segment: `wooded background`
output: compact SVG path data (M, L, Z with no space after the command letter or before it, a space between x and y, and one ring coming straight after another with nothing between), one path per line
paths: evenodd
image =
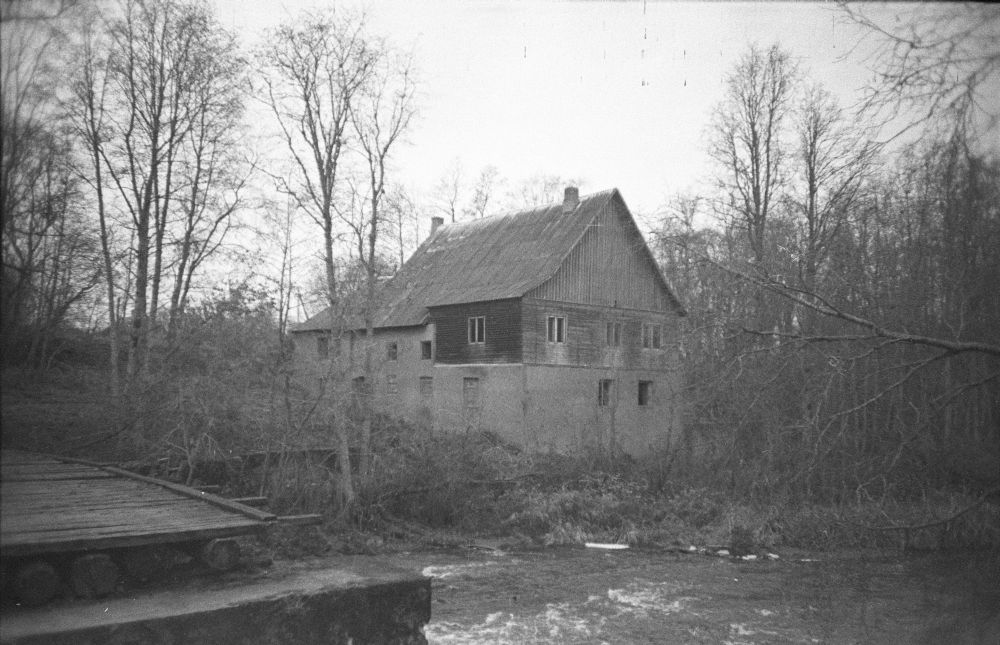
M69 452L108 441L129 454L205 455L254 447L304 445L326 431L346 461L350 446L366 452L373 439L370 413L354 428L336 402L347 389L332 379L323 406L295 387L288 330L293 305L304 300L362 313L369 332L379 282L399 267L416 243L416 220L438 214L453 222L557 200L568 180L552 174L507 189L493 166L469 175L459 164L444 170L427 203L417 203L392 176L391 158L418 107L413 61L366 26L364 15L343 10L303 14L271 30L265 41L246 51L203 3L127 0L106 6L63 2L3 2L2 343L4 369L22 379L85 364L92 371L78 377L107 395L108 433L64 444ZM989 5L945 7L937 21L881 26L846 4L840 17L864 26L878 43L864 105L843 106L779 44L751 45L726 77L705 144L716 164L713 191L675 196L657 212L640 214L664 274L689 313L681 348L686 376L686 431L672 451L656 457L661 475L768 499L830 501L899 499L946 487L978 492L996 485L1000 450L1000 175L996 99L982 90L1000 71L1000 11ZM288 155L280 167L264 159L247 114L264 107ZM339 481L342 502L354 499L350 476ZM302 230L320 244L303 247Z

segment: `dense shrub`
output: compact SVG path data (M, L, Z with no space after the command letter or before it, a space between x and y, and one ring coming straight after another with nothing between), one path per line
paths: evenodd
M477 530L496 525L510 503L509 491L530 466L530 462L516 448L504 444L491 435L475 432L448 434L436 434L426 428L380 417L373 430L372 471L369 477L362 478L359 490L359 520L374 521L380 518L393 518L419 522L435 528L445 527Z
M637 484L612 475L572 483L558 491L531 489L524 492L520 505L522 509L510 515L504 523L505 527L523 533L546 544L579 543L586 540L596 539L636 543L638 539L638 525L653 515L651 501L642 494Z

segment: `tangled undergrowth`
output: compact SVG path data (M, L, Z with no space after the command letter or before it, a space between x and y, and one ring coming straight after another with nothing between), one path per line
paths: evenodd
M940 549L995 548L1000 544L1000 507L973 494L956 491L929 491L916 499L851 500L837 503L799 502L766 503L720 488L692 487L681 478L650 484L651 457L643 462L627 459L611 461L592 455L577 456L528 454L488 433L439 434L384 418L378 426L371 474L362 483L353 516L329 523L332 549L344 552L375 552L399 540L435 546L460 544L474 538L498 538L523 546L578 544L593 541L675 549L706 545L725 547L738 555L790 547L814 550L846 548ZM320 481L297 480L295 486L324 492L310 511L336 515L329 499L331 478L327 469L314 470ZM968 510L949 522L934 523ZM897 527L930 525L907 531ZM351 537L358 530L367 538Z

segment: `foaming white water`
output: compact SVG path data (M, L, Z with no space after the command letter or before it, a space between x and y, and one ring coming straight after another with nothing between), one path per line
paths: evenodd
M447 622L432 622L425 627L425 635L430 643L437 645L492 643L499 645L510 645L526 643L549 644L586 641L596 643L606 621L604 617L581 613L577 607L570 603L547 604L545 611L531 615L524 616L506 612L489 613L481 623L472 625Z
M433 621L425 627L425 634L429 642L435 645L494 643L499 645L529 643L548 644L581 642L602 643L602 634L609 618L630 614L638 616L673 614L684 610L686 604L695 598L678 596L679 586L669 583L635 582L622 589L609 589L605 596L590 595L579 602L549 603L541 613L521 614L506 612L494 612L486 615L480 623L472 625ZM457 570L438 571L439 577L455 575Z
M655 583L644 582L629 584L625 589L608 589L607 598L618 606L619 610L624 612L672 614L682 610L685 604L695 598L676 596L679 590L676 585L669 583Z
M486 561L486 562L454 564L455 565L429 566L424 568L421 572L424 576L440 579L443 579L456 576L467 575L485 567L497 565L497 562Z

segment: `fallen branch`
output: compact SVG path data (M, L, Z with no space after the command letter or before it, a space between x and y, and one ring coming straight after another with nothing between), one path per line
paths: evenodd
M991 497L1000 493L1000 485L987 491L974 501L948 517L920 524L909 525L883 526L858 525L868 530L884 532L885 531L903 531L907 532L931 528L948 524L954 521L978 507Z

